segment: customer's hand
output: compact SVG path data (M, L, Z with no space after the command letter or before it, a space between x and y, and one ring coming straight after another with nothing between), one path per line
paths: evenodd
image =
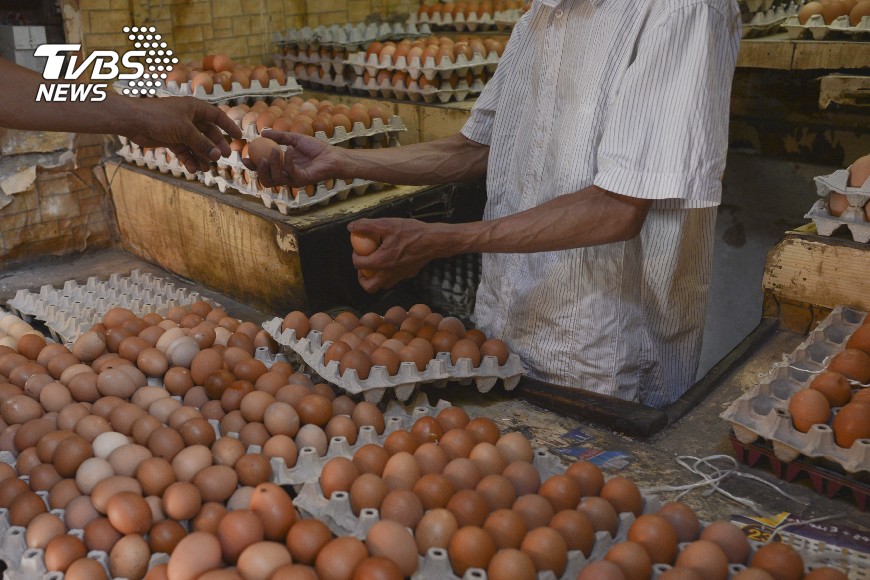
M287 146L283 156L283 164L280 155L274 153L268 161L264 160L255 166L251 160L243 161L247 167L258 172L258 178L263 186L270 187L281 185L289 185L295 187L301 187L314 184L327 179L342 176L342 150L316 138L296 133L267 130L261 136L271 139L280 144Z
M123 133L139 146L148 147L163 146L169 148L189 171L207 170L211 161L215 161L222 156L230 156L230 148L221 129L233 138L241 138L241 131L237 125L218 108L193 97L167 97L159 98L137 99L134 108L134 116L129 124L130 129Z

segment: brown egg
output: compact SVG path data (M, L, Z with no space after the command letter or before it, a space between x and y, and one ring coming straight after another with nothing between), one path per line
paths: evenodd
M89 496L84 496L80 495L69 502L65 508L64 521L70 529L82 529L91 521L99 517L99 514L93 506Z
M98 517L89 521L83 529L84 541L89 550L100 550L108 553L123 536L112 526L107 518L102 518Z
M146 574L151 553L149 546L142 536L133 534L123 537L114 545L109 555L109 569L112 577L143 578Z
M523 540L521 545L520 550L530 557L538 571L551 570L558 578L562 575L567 565L567 545L560 532L548 527L539 527L529 532Z
M199 577L208 571L218 568L221 564L221 548L219 540L213 535L202 532L193 532L179 542L169 560L167 572L170 579L191 579Z
M391 433L385 440L383 446L392 456L399 452L414 453L419 445L416 438L407 431L398 430Z
M458 491L451 497L446 506L449 511L454 514L459 525L462 526L470 525L477 526L482 526L490 512L489 505L485 497L477 491L466 489Z
M755 552L750 563L750 567L763 569L779 580L800 580L804 573L804 564L800 554L791 547L779 542L774 542L763 546Z
M305 520L299 522L292 527L287 535L286 544L294 561L310 565L316 561L317 556L324 546L332 540L332 535L326 525L317 520Z
M420 469L414 457L410 453L402 451L395 454L386 462L382 476L385 482L390 490L408 490L412 489L417 480L422 476Z
M339 368L340 374L344 377L348 370L353 369L356 373L358 380L367 380L371 367L371 363L368 356L364 352L357 350L353 350L342 356Z
M69 535L62 535L53 538L46 547L44 556L46 569L51 572L65 572L70 565L77 560L86 557L87 551L84 542L75 536Z
M561 534L567 545L569 551L580 550L588 557L590 555L595 542L595 529L590 519L581 511L574 509L566 509L555 514L549 523L549 527L557 531Z
M105 569L101 563L94 559L84 557L72 562L68 567L64 575L65 580L109 580Z
M461 339L453 345L450 352L451 356L451 362L455 365L462 359L470 359L472 368L476 368L480 365L481 359L481 355L480 350L472 340L468 339Z
M677 539L679 543L695 541L699 536L701 529L701 525L694 511L683 503L679 502L670 502L663 505L659 510L657 514L669 521L677 535Z
M30 486L33 491L47 491L62 479L52 464L39 464L32 469L29 474L30 480Z
M650 514L645 514L638 517L629 529L627 538L642 545L646 549L654 563L673 564L677 551L677 538L676 533L669 521L660 515Z
M355 479L350 488L350 496L351 508L357 517L363 509L380 509L382 503L388 492L387 486L380 477L372 473L364 473Z
M184 528L177 522L173 520L162 520L154 523L149 533L149 546L152 553L162 553L171 554L179 543L187 534Z
M600 496L611 503L618 513L626 512L630 512L638 516L643 512L644 500L639 490L634 482L624 477L618 476L607 481L600 492Z
M692 543L680 551L674 566L693 569L699 573L702 578L713 580L726 580L729 576L728 559L716 543L706 540L700 540Z
M480 470L474 462L467 458L460 457L450 461L444 469L443 474L451 483L457 491L465 489L474 489L483 477Z
M294 332L297 340L307 337L312 327L308 317L302 312L298 311L294 311L287 314L283 319L281 328L282 332L291 328Z
M325 430L327 437L331 440L335 437L344 437L347 441L349 445L356 445L358 428L355 423L347 416L340 415L338 416L333 416L326 425Z
M441 508L436 508L427 512L419 522L415 531L415 538L419 554L425 556L430 548L438 548L447 549L451 538L459 528L455 516L448 510Z
M195 385L203 385L207 377L213 373L221 369L223 364L223 356L216 350L210 348L201 351L195 355L192 361L190 369L190 375Z
M506 364L510 353L506 344L502 341L498 339L489 339L479 345L481 355L484 357L490 356L495 357L499 365L502 366Z
M548 525L555 513L550 503L540 495L528 494L517 498L512 507L512 509L521 515L529 531L539 527Z
M185 445L184 441L178 432L170 427L161 427L154 430L149 436L147 442L147 447L154 457L160 457L170 462L184 449Z
M851 388L847 379L839 373L830 371L824 371L815 377L810 385L810 389L816 390L823 394L828 401L830 407L839 407L848 403L852 396Z
M194 386L192 375L190 370L182 367L171 367L166 373L163 378L166 389L172 396L184 396L190 388Z
M332 416L332 405L330 400L320 395L311 394L302 398L296 406L296 410L302 424L312 424L322 428L326 426Z
M274 541L282 541L286 539L287 532L297 519L298 515L289 496L280 486L270 483L262 483L256 487L250 502L250 509L256 513L263 522L266 539Z
M300 449L306 447L311 447L315 449L318 455L322 457L326 454L328 446L328 441L324 431L318 426L309 424L302 426L296 436L295 443Z
M340 491L349 492L353 483L360 474L359 470L355 464L349 459L342 457L335 457L326 463L323 468L320 478L320 483L323 494L325 498L331 498L333 493Z
M870 439L870 404L858 402L854 402L848 404L841 408L834 418L832 425L837 445L844 448L851 448L855 441L859 439Z
M518 497L524 495L537 493L540 487L541 483L540 475L531 463L524 461L514 461L505 467L501 474L513 484Z
M180 433L185 445L194 445L198 444L207 446L211 446L216 441L216 435L214 430L210 423L204 418L194 418L186 421L181 427Z
M215 534L220 521L228 511L224 505L216 502L210 502L203 505L201 509L191 521L191 530Z
M830 414L830 406L827 399L820 391L812 389L803 389L792 396L789 402L789 411L792 417L792 421L796 429L802 432L808 432L811 427L816 424L827 424Z
M580 501L581 497L581 487L574 479L565 475L556 474L544 481L538 493L549 501L556 512L563 510L576 508Z
M828 370L838 372L850 379L855 380L863 384L870 383L870 354L857 349L846 349L835 356L828 365Z
M417 448L413 454L421 470L421 474L441 473L449 461L445 452L436 443L424 443Z
M490 419L483 417L479 417L472 420L465 426L465 430L473 434L475 438L478 442L487 442L491 444L496 444L501 435L497 425Z
M379 477L383 474L383 470L390 457L388 452L380 446L373 444L366 444L359 448L354 455L353 461L360 471L361 474L372 473Z
M73 499L81 495L74 479L61 479L50 488L48 496L49 505L51 509L65 509L68 504Z
M224 465L213 465L200 470L194 477L192 482L199 490L202 496L203 500L208 502L213 501L222 502L227 500L231 496L238 486L238 476L232 468Z
M609 501L595 496L584 498L578 506L578 510L584 513L590 520L597 531L603 530L615 537L617 530L619 521L617 512Z
M716 521L706 526L702 531L700 535L700 540L708 540L717 544L731 563L741 564L745 564L750 552L750 548L749 543L743 531L727 521Z
M507 463L511 463L515 461L522 461L531 462L533 458L533 452L530 441L520 433L516 432L512 432L504 435L497 441L495 445Z
M837 569L828 567L816 568L803 577L804 580L848 580L847 576L841 571Z
M396 521L407 527L414 529L422 517L424 512L421 500L411 490L392 490L385 496L380 509L380 515L381 519L388 519Z
M56 447L53 459L55 468L60 476L68 478L74 477L79 466L87 459L93 456L93 451L90 443L84 438L77 435L73 435L62 440ZM80 425L85 419L79 422Z
M263 446L262 453L268 457L274 457L282 459L287 468L291 468L295 466L298 455L298 449L295 442L287 436L283 435L277 435L270 438Z
M217 537L220 542L222 557L228 563L235 564L244 550L250 545L263 541L264 533L262 523L256 514L248 510L238 510L229 512L221 519L217 529Z
M439 442L440 447L444 450L450 460L462 457L467 458L478 442L474 435L470 431L462 429L453 429L444 433Z
M382 520L373 525L369 530L366 537L366 546L372 556L385 558L397 565L401 573L401 577L409 577L414 574L418 566L417 548L413 535L399 523L389 520Z
M486 531L479 527L471 526L461 527L451 538L448 547L448 555L455 574L462 576L471 567L486 569L496 551L496 547L492 539Z
M640 544L630 541L625 541L617 544L610 548L605 556L605 560L613 563L620 567L624 574L627 580L648 580L652 572L652 562L646 550Z
M581 493L582 497L593 496L597 496L604 484L604 476L600 469L595 465L587 461L580 461L574 463L566 470L565 475L571 478L580 485Z
M152 523L152 516L151 509L141 495L133 492L126 491L115 494L109 498L106 509L107 517L114 528L123 534L145 534L150 530Z
M272 478L272 469L268 458L259 454L246 454L239 458L233 467L237 475L239 483L243 486L248 486L252 487L271 480Z
M67 529L62 520L58 517L49 513L41 513L33 518L27 528L25 535L26 544L28 548L44 549L52 538L66 534Z

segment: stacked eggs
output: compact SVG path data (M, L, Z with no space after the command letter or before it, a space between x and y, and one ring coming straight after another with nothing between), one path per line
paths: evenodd
M485 58L492 54L500 57L503 52L504 44L500 41L493 39L482 39L465 35L460 35L455 40L446 36L441 37L435 36L413 40L404 39L398 42L372 42L365 51L365 62L370 63L374 57L380 66L397 65L400 58L404 58L407 66L415 59L419 59L421 64L425 64L428 58L433 58L436 67L449 66L458 62L461 57L470 63L476 56Z
M467 26L477 24L474 29L478 29L483 25L491 24L494 19L498 17L499 13L514 11L528 11L528 4L522 0L497 0L493 1L487 0L479 1L473 0L469 2L433 3L421 5L417 12L417 20L435 25L449 26L459 21Z
M220 86L224 91L243 91L253 89L263 89L269 87L273 80L282 88L287 82L287 76L280 67L268 67L264 65L250 66L234 63L231 58L223 54L205 56L201 63L191 61L182 65L177 65L167 74L166 83L174 82L180 85L188 83L192 95L199 87L207 95L212 95L216 86Z
M855 161L850 168L848 187L858 189L862 188L866 185L870 189L870 154ZM848 196L844 193L832 190L828 195L827 202L827 209L831 216L839 218L850 208ZM859 213L864 220L870 222L870 205L865 201L864 206ZM865 0L868 10L868 15L870 15L870 0Z
M856 28L865 16L870 16L870 0L822 0L809 2L802 7L798 14L798 18L801 25L806 25L811 17L817 15L821 16L826 25L830 25L836 20L841 17L848 17L849 24Z
M870 386L870 343L870 316L846 341L846 349L831 359L826 370L815 377L808 387L794 394L788 402L794 428L806 434L814 424L831 424L837 446L848 449L859 439L870 439ZM853 384L859 384L856 390L851 389Z
M282 322L282 331L293 330L297 339L307 337L311 331L321 332L321 344L331 343L324 353L323 360L324 366L338 360L340 376L352 369L359 380L368 379L372 367L384 367L390 376L397 375L402 363L411 363L418 372L424 372L437 353L449 353L451 361L455 366L461 359L469 359L473 368L479 367L484 357L493 357L500 366L506 364L510 353L506 344L498 338L488 338L478 329L467 329L461 320L432 312L426 304L416 304L407 311L398 306L391 308L382 316L371 312L359 317L350 312L343 312L334 318L320 311L310 317L299 311L290 312Z

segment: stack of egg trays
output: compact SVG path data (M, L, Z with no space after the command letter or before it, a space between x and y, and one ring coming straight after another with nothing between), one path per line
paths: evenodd
M346 92L350 90L351 84L345 78L343 72L334 73L328 68L318 68L318 73L309 75L307 68L303 66L296 65L288 70L288 74L292 74L305 86L314 89L334 90L336 92ZM335 65L344 69L344 59L339 59L334 61Z
M476 78L470 86L465 79L459 81L454 89L446 79L437 87L430 85L421 89L417 81L411 81L407 88L403 81L396 85L392 85L389 79L384 79L379 85L374 77L370 78L368 83L364 83L363 76L359 75L351 87L356 93L367 94L374 98L381 97L386 98L407 99L415 102L422 100L430 104L437 101L442 104L454 100L458 102L464 101L471 96L479 94L484 88L484 81Z
M821 15L815 14L810 17L805 24L800 24L797 15L789 16L783 25L792 41L808 37L814 40L824 40L830 36L835 35L855 40L865 40L870 34L870 16L864 16L857 26L852 26L849 16L845 15L839 17L829 24L825 23Z
M850 175L849 170L842 169L825 176L819 176L815 178L818 193L821 197L804 217L812 219L820 236L830 236L843 225L847 226L855 241L862 243L870 242L870 224L866 219L866 207L870 198L870 180L862 186L857 188L848 186ZM838 217L831 215L828 209L827 196L832 192L840 193L847 196L849 207Z
M421 384L432 383L437 387L443 387L450 381L457 381L461 384L469 384L473 381L479 392L486 393L493 387L498 379L502 379L506 391L514 390L525 370L517 354L511 353L504 366L499 366L496 357L484 356L478 368L473 368L470 359L460 359L454 366L448 353L436 353L435 358L430 360L425 370L421 373L412 362L402 362L397 374L393 376L388 375L386 368L381 366L373 366L367 379L360 381L354 369L349 369L341 376L339 372L339 361L332 361L327 366L323 364L324 355L332 342L321 343L321 332L312 330L307 337L297 339L293 328L282 332L282 318L276 318L263 323L263 327L281 346L291 349L300 356L304 363L326 381L339 387L352 394L362 394L367 401L377 403L391 390L399 401L407 401Z
M283 85L275 79L271 79L267 87L263 87L258 80L252 80L249 88L243 88L238 82L233 82L231 89L227 92L219 83L214 86L212 93L208 93L201 87L191 90L190 81L180 84L170 80L164 87L158 90L158 96L192 96L201 100L214 104L226 103L231 104L240 104L250 99L280 98L288 98L302 93L302 89L293 77L288 77Z
M354 179L349 182L342 180L333 180L330 188L325 181L317 184L314 195L309 196L303 188L298 189L295 196L291 187L285 186L266 188L260 184L256 172L248 169L242 162L240 153L234 150L229 158L222 158L217 161L217 169L202 173L202 182L207 186L216 186L223 194L229 189L260 199L267 208L275 207L282 215L286 215L292 210L303 210L318 205L325 205L333 199L344 200L351 194L361 195L369 191L381 190L382 185L368 180Z
M802 455L812 458L820 457L841 465L847 473L870 472L870 440L857 440L848 450L836 445L832 429L828 424L816 424L806 434L794 429L788 409L789 400L793 394L808 387L814 377L825 369L830 358L844 349L847 339L860 325L867 314L846 307L838 306L809 335L806 340L780 362L776 363L764 379L731 404L719 417L731 423L737 439L746 444L752 443L760 438L771 442L775 456L787 463Z
M472 32L489 30L496 27L498 17L512 25L517 21L504 16L504 12L522 12L519 10L512 11L476 13L471 11L467 19L462 12L457 12L455 16L438 12L431 17L425 13L414 13L408 21L421 26L425 25L437 30L448 30L460 32L468 31Z
M800 0L797 3L781 4L758 11L753 14L748 22L745 22L741 28L741 34L742 38L754 38L761 37L773 34L779 31L788 18L797 15L805 0Z
M176 177L183 177L188 180L195 180L198 174L189 172L179 161L173 152L167 148L161 147L146 150L123 136L119 136L123 147L116 152L129 163L134 163L139 167L145 166L152 170L157 170L162 173L169 173Z
M475 53L469 61L464 55L459 55L455 62L450 59L442 59L440 63L436 63L434 57L427 57L425 61L416 56L409 60L403 55L399 57L394 63L391 56L385 56L382 60L374 53L367 58L365 52L360 51L349 55L346 63L352 67L356 75L361 76L365 72L372 76L376 76L381 70L396 71L407 71L412 80L416 80L423 76L431 82L437 77L447 80L455 73L462 77L470 73L477 78L485 72L494 73L500 59L496 52L491 52L486 56Z
M419 26L412 19L407 22L383 23L364 23L324 26L314 28L306 27L299 29L290 29L282 33L278 32L273 35L273 43L282 46L293 46L305 48L329 47L339 50L354 50L365 49L371 42L428 36L432 33L427 26Z
M322 131L315 132L315 137L334 145L348 146L352 145L359 148L368 148L375 144L386 143L390 146L396 146L399 133L408 131L400 116L392 115L386 124L379 118L373 118L371 127L367 128L360 122L355 123L349 133L343 126L335 127L333 136L329 137ZM251 122L243 132L243 139L250 142L260 136L255 125ZM242 123L237 123L240 129Z
M53 339L62 343L70 344L81 334L100 321L108 310L115 307L128 308L138 316L153 312L164 312L175 306L184 306L203 299L214 308L221 307L216 302L183 288L176 288L174 283L134 268L128 277L114 272L106 281L93 276L80 286L75 280L67 280L60 289L44 284L37 293L24 289L18 290L15 296L6 302L11 311L26 321L31 322L34 318L43 322L48 328Z
M480 274L482 267L480 254L463 254L446 259L436 260L428 264L415 279L415 287L436 310L463 319L470 319L473 313L477 289L480 282Z

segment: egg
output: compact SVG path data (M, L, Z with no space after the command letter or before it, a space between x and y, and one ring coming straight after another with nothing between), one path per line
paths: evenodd
M590 520L597 531L603 530L615 536L617 531L619 520L617 512L610 502L600 497L587 497L582 500L577 509L584 513Z
M656 514L663 517L672 525L677 536L678 543L691 542L697 539L701 530L701 525L694 511L683 503L677 502L670 502L663 505Z
M108 578L106 571L102 564L94 559L84 557L72 562L67 569L63 577L67 580L107 580Z
M323 494L325 498L331 498L334 493L340 491L349 492L353 483L360 474L359 470L355 464L349 459L342 457L335 457L326 463L323 467L320 478L320 483Z
M830 407L839 407L848 403L851 398L852 394L850 385L847 379L839 373L830 371L824 371L817 375L810 384L810 389L816 390L823 394L828 401Z
M530 557L538 571L551 570L558 578L562 575L567 565L567 545L560 532L548 527L539 527L528 532L519 549Z
M560 511L566 509L574 509L579 504L581 497L581 486L573 479L565 475L556 474L548 478L541 486L538 493L549 501L553 507L554 511Z
M514 485L517 496L537 493L540 487L541 483L540 475L536 468L530 463L525 461L514 461L504 468L502 475Z
M75 536L69 535L63 535L54 537L50 540L45 549L44 557L46 569L51 572L65 572L70 565L75 561L87 555L87 549L82 541Z
M109 498L106 508L107 517L114 528L124 535L131 534L145 534L150 530L152 523L152 515L150 507L140 494L134 492L127 491L118 493Z
M581 570L577 576L577 580L627 580L621 568L612 562L604 560L599 560L590 562L585 566Z
M804 580L847 580L847 576L841 571L837 569L828 567L816 568L803 577Z
M600 492L600 497L609 501L618 513L627 512L634 513L637 517L643 512L644 501L639 490L634 482L624 477L618 476L607 481Z
M262 519L266 539L274 541L284 541L288 531L298 517L296 510L289 496L280 486L270 483L262 483L256 487L250 502L250 509Z
M606 554L604 559L617 565L623 572L627 580L646 580L650 578L652 571L652 561L643 546L635 542L629 541L624 541L617 544L610 548Z
M870 439L870 404L859 402L852 402L841 408L834 418L832 425L836 442L838 446L845 448L851 448L855 441L859 439Z
M248 510L235 510L227 513L219 522L216 535L221 545L221 551L224 561L235 564L245 549L249 546L263 541L264 537L263 525L257 515Z
M215 534L220 521L228 512L227 508L220 503L210 502L203 505L199 511L190 522L190 527L192 531L197 531Z
M654 563L673 564L677 551L677 538L676 533L669 521L660 515L645 514L638 517L629 529L627 538L642 545L646 549Z
M359 468L361 474L372 473L380 477L386 464L390 457L389 453L381 446L373 444L367 444L360 447L355 453L353 459L354 464Z
M870 324L864 324L856 330L849 338L846 344L846 349L856 349L864 352L870 354Z
M870 383L870 355L858 349L846 349L833 357L827 368L830 371L835 371L840 373L849 379L857 381L863 384Z
M728 559L716 543L706 540L700 540L692 543L681 550L675 562L675 566L693 569L699 573L702 578L713 580L726 580L729 576Z
M477 417L466 424L465 430L472 434L478 442L487 442L491 444L496 444L501 435L497 425L490 419L483 417Z
M381 505L380 512L381 519L388 519L396 521L409 528L415 528L422 517L424 512L421 500L413 491L407 490L392 490L387 493Z
M804 564L799 553L789 546L779 542L773 542L760 547L753 556L749 566L753 568L759 568L768 572L778 580L800 580L804 574Z
M395 563L401 572L402 577L411 577L418 568L417 546L413 537L407 528L394 521L383 520L374 524L367 533L365 542L370 554L375 557L383 557Z
M66 534L67 529L62 520L55 515L48 513L41 513L34 517L26 528L25 539L28 548L44 549L52 538Z
M743 531L729 522L725 521L717 521L711 523L704 528L700 535L700 540L708 540L717 544L731 563L740 564L744 564L749 556L750 548L747 538Z
M394 455L400 452L410 453L414 453L419 446L415 437L408 432L403 430L397 430L389 434L384 441L383 447L390 455Z
M268 580L277 569L284 565L292 564L292 557L283 543L264 541L249 545L239 557L237 567L240 574L243 578L253 580Z
M132 534L123 537L116 542L109 555L109 569L112 576L119 578L143 578L147 572L151 551L145 539L141 535Z
M799 21L801 25L805 25L811 16L816 15L814 14L822 15L824 8L820 2L809 2L802 7L798 13Z
M322 457L326 454L328 447L328 441L325 433L321 428L316 425L309 424L302 426L296 436L295 442L298 448L311 447L315 449L317 454Z
M496 550L495 544L489 534L480 527L466 526L454 533L448 545L448 556L455 574L462 576L470 567L486 569Z
M506 478L498 474L490 474L481 479L475 489L485 500L487 505L491 511L503 508L509 508L516 500L516 492L512 483Z
M324 580L350 580L356 567L368 557L368 553L364 544L356 538L350 537L334 538L319 551L315 563L315 569L318 577Z
M169 578L181 580L192 580L208 571L221 567L221 546L219 541L215 536L202 532L193 532L180 541L170 557L167 570Z

